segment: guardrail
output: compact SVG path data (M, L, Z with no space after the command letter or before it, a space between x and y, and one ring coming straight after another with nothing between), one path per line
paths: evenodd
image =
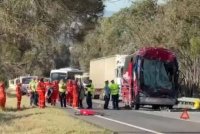
M178 103L177 107L180 108L184 108L188 109L199 110L200 108L200 99L198 98L194 98L184 97L180 97L182 98L178 98Z

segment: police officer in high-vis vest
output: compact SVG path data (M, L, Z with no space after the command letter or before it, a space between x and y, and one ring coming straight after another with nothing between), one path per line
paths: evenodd
M113 105L113 109L119 109L118 103L119 101L119 85L114 82L114 80L112 80L110 85L109 86L111 93Z
M86 92L86 100L88 107L86 108L91 109L92 109L92 95L94 91L94 87L92 83L92 80L89 80L89 84L87 85Z

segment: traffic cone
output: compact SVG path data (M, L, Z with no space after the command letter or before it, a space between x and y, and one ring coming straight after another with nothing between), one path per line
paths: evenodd
M187 111L187 109L185 109L181 115L180 117L181 119L185 119L185 120L189 119L189 115Z

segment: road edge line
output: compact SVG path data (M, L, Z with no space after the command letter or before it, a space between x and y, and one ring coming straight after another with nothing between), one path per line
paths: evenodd
M131 127L145 131L150 132L156 134L165 134L163 133L152 130L141 127L134 125L123 122L109 118L104 117L99 115L93 115L95 116L99 118L100 118L111 121L117 123L125 125Z

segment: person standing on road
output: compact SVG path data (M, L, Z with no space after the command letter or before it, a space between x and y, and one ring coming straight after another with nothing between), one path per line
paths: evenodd
M46 81L48 82L45 82L45 88L46 86L45 93L45 98L47 102L47 103L51 103L51 98L53 91L53 85L50 81Z
M89 84L87 85L86 92L86 100L88 107L87 109L92 109L92 96L94 91L94 87L92 83L92 80L89 80Z
M77 83L74 79L73 84L73 105L72 103L73 108L78 108L78 88Z
M0 108L3 110L5 110L6 98L5 86L4 82L0 81Z
M37 87L37 91L39 96L39 108L45 108L45 84L43 78L41 78L39 82Z
M55 107L56 103L56 102L59 90L58 81L57 80L53 82L53 92L51 98L51 105L54 105Z
M69 79L67 82L67 102L69 106L72 106L73 100L73 85L72 80Z
M63 106L66 107L66 86L63 80L60 80L59 85L59 92L60 104L62 108Z
M81 110L83 107L83 106L82 102L85 96L85 90L81 80L80 78L77 83L79 92L79 104L78 105Z
M21 105L22 94L22 90L21 87L22 89L22 84L21 83L17 83L16 90L17 104L17 110L21 110L20 104Z
M110 99L110 94L109 81L105 81L104 94L105 92L104 99L105 103L104 104L104 109L108 109L108 107Z
M111 92L113 105L113 109L119 109L118 103L119 101L119 85L114 82L114 80L112 80L110 86L109 87Z

